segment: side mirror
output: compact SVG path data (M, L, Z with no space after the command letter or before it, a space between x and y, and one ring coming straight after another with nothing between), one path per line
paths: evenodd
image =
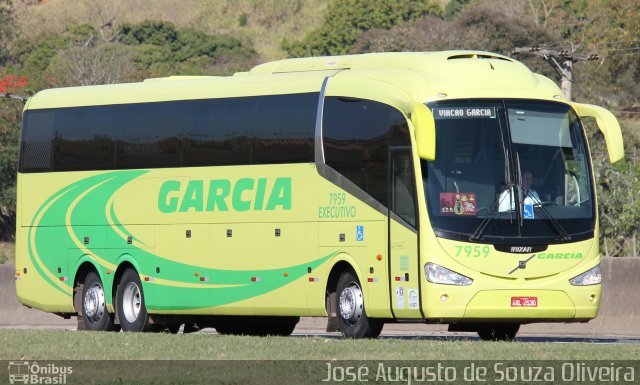
M417 151L420 158L427 160L435 160L436 145L435 124L432 112L423 103L414 103L411 115L411 120L414 126L417 146Z
M618 161L624 158L624 151L622 133L618 122L614 115L610 111L598 106L587 104L572 103L574 108L580 117L592 117L596 119L597 124L605 139L610 162L613 163Z

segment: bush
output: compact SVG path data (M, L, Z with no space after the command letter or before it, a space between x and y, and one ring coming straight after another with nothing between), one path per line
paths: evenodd
M257 58L257 54L252 48L244 46L240 40L226 35L210 35L198 30L191 28L176 29L174 25L168 22L160 21L147 21L137 24L126 24L121 28L122 42L134 48L133 61L139 65L143 73L153 76L161 76L179 74L199 75L213 72L226 73L231 68L236 68L253 64ZM229 66L229 62L238 64ZM220 64L218 70L215 69Z
M324 26L318 30L310 34L303 40L298 42L284 41L283 48L289 55L297 57L325 55L335 55L348 53L362 32L374 29L389 29L397 24L418 19L428 14L440 14L441 10L437 5L427 0L416 1L412 0L381 0L377 1L361 0L333 0L330 4L324 19Z

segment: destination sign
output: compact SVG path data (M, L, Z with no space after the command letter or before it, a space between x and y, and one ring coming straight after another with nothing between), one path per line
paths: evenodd
M437 107L432 109L435 120L450 119L471 119L494 118L496 117L495 107Z

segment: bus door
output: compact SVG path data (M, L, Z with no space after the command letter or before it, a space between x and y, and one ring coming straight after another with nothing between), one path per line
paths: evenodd
M417 204L415 178L412 155L410 147L396 147L390 149L389 161L389 198L389 238L390 290L392 310L395 318L422 318L419 282L419 258L417 220Z

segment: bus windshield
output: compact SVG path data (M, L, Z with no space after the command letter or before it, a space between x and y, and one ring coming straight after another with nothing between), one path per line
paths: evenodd
M550 102L513 100L470 100L430 103L436 123L436 161L422 161L423 180L431 223L439 237L498 244L549 244L581 240L593 236L595 220L595 206L588 154L583 131L579 119L568 105Z

